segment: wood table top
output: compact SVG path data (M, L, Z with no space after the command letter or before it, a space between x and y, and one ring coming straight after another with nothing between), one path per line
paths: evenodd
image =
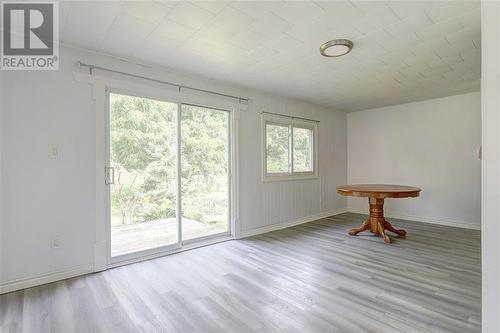
M337 193L344 196L364 197L383 198L395 198L418 197L421 190L420 188L412 186L397 185L383 184L357 184L353 185L342 185L337 187Z

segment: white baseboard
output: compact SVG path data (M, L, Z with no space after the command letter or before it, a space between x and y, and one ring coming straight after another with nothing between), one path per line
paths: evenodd
M93 264L85 264L87 265L76 266L65 270L46 273L30 278L7 281L1 284L0 285L0 294L2 294L37 286L62 280L86 274L93 272Z
M480 224L473 224L462 221L443 219L438 219L426 217L413 216L409 215L402 215L398 214L384 213L385 217L390 218L406 220L414 221L432 224L447 226L455 227L474 230L481 230ZM348 209L348 212L362 214L366 215L369 213L364 210Z
M339 209L323 212L294 220L278 223L254 229L241 232L239 239L248 237L269 232L290 227L310 222L331 216L336 215L347 212L346 208Z

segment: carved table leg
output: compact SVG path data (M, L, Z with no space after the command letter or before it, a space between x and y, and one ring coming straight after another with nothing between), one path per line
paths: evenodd
M370 218L369 218L364 221L364 223L358 228L354 228L349 231L349 235L356 235L361 232L366 230L370 229Z
M372 233L380 235L383 239L386 244L391 242L390 236L386 235L385 230L393 232L401 236L406 236L406 231L402 229L397 229L392 226L389 222L385 220L383 211L384 199L382 198L369 198L370 211L370 215L368 219L358 228L352 229L349 232L350 235L355 235L361 232L369 229Z
M392 226L388 221L384 220L384 225L383 223L384 229L385 229L397 234L400 236L404 236L406 235L406 231L402 229L398 229Z
M382 223L379 221L377 221L378 231L377 233L383 238L385 244L386 243L390 243L391 241L390 237L389 236L385 234L383 223Z

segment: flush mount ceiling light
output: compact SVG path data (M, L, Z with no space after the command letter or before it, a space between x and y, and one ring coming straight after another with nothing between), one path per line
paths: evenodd
M339 57L344 55L348 53L352 50L353 46L353 42L349 40L345 39L337 39L326 42L320 48L320 52L323 56L328 57Z

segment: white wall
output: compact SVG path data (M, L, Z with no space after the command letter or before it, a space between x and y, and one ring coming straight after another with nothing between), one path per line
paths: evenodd
M95 117L91 97L91 86L74 80L72 73L76 62L82 61L157 78L238 95L251 98L249 108L240 115L240 223L244 233L273 224L297 219L321 213L345 209L347 200L336 195L335 186L346 182L346 114L288 99L270 96L246 90L123 62L118 60L64 47L61 51L60 71L3 72L1 80L2 121L1 125L2 137L2 214L3 234L1 241L4 284L49 273L82 269L93 263L94 256L96 200L95 169ZM320 178L315 180L261 183L260 130L259 114L262 110L311 118L319 120L319 158ZM51 143L61 145L61 160L49 160L48 147ZM50 241L55 235L61 240L60 250L52 250Z
M481 226L482 236L482 332L500 332L500 244L499 240L500 230L500 140L500 2L484 1L482 5L482 84L482 142L483 146L482 181L482 222Z
M481 142L481 103L480 92L472 93L351 113L348 114L348 183L381 183L414 185L422 188L421 198L386 200L386 215L424 221L476 228L480 227L481 162L478 157L478 152ZM348 207L350 211L368 212L368 205L365 198L348 198Z
M2 86L2 71L0 71L0 242L2 239L2 226L3 226L2 222L3 218L2 197L3 185L2 187L3 179L4 175L3 174L2 162L3 158L2 141L3 134L2 127L2 117L3 113L2 111L3 107L4 99L1 98ZM0 282L1 284L3 274L2 247L0 244Z

